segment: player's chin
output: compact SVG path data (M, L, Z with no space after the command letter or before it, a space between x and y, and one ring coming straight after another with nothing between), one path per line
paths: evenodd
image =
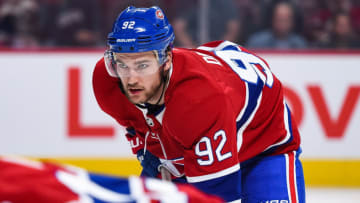
M146 102L146 100L143 96L139 95L129 95L128 98L130 101L131 102L134 104L142 104Z

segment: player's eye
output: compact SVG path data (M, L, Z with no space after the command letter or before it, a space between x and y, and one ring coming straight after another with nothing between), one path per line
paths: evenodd
M117 67L121 69L126 69L129 67L127 66L123 63L117 63Z
M147 64L139 64L137 68L140 70L147 68L149 65Z

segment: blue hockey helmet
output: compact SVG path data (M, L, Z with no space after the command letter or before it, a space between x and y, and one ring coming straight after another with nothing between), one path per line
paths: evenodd
M174 38L175 38L172 26L169 24L168 20L161 9L159 7L155 6L148 8L138 8L131 6L122 11L114 23L112 32L108 34L107 43L110 49L104 54L121 53L135 53L140 52L155 51L160 65L162 65L166 60L166 51L169 46L172 46Z

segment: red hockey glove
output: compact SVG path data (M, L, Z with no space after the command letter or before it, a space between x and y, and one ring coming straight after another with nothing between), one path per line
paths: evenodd
M126 137L129 142L132 149L133 154L137 154L137 153L139 150L144 148L144 140L140 135L136 134L136 130L135 132L134 128L127 128L126 131L127 129Z

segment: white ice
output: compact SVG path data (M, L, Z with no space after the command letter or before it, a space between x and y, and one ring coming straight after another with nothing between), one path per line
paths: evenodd
M306 202L309 203L360 203L360 188L317 188L311 187L306 189Z

